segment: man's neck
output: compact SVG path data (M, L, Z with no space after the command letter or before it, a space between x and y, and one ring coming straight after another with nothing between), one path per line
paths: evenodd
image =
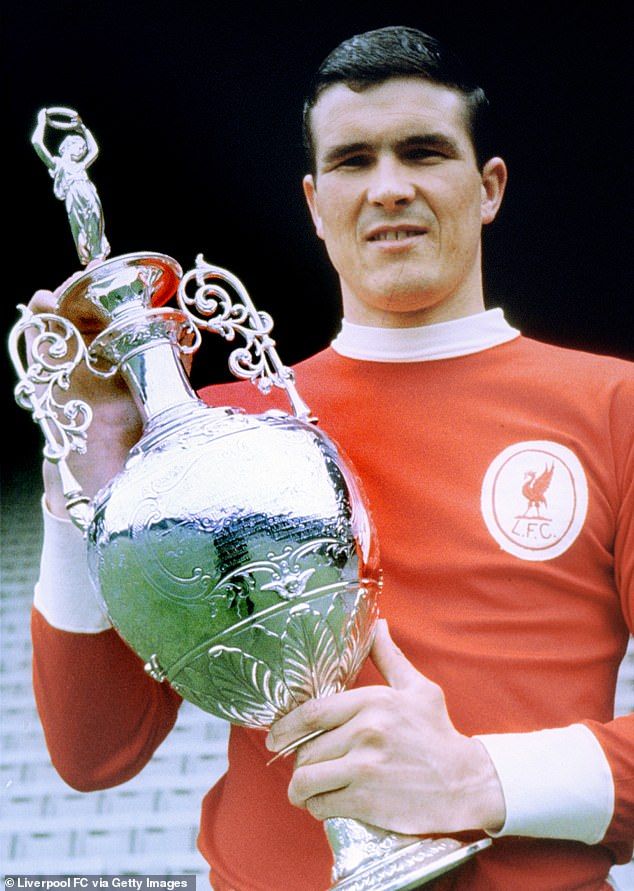
M455 292L432 299L426 306L424 298L419 298L416 308L408 309L402 305L398 306L387 297L376 300L369 298L361 298L349 289L345 281L340 280L344 318L352 324L379 328L415 328L473 316L485 311L485 304L481 276L478 272L465 281Z
M341 331L331 345L336 352L348 358L377 362L416 362L455 358L485 351L519 337L519 332L508 324L501 309L492 309L469 316L437 323L407 328L391 328L359 325L343 319Z

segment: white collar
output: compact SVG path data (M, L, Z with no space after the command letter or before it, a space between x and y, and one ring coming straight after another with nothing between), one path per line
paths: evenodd
M467 355L485 350L516 338L520 333L505 320L503 310L496 308L472 315L444 322L410 328L392 328L372 327L355 324L343 319L341 330L331 345L336 352L345 357L376 362L412 362L444 359Z

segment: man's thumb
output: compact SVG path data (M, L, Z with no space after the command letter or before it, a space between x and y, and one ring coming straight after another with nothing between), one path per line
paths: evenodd
M393 641L390 635L386 619L378 619L372 650L370 655L377 668L389 685L395 688L403 688L408 686L415 680L420 680L420 674Z

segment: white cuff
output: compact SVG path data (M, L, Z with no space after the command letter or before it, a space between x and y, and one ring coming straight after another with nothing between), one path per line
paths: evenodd
M51 514L43 497L42 502L44 533L39 579L35 586L34 605L51 626L61 630L79 633L96 633L112 627L98 602L88 570L85 540L80 531L70 521Z
M598 740L585 725L575 724L567 727L524 733L492 734L477 737L488 750L501 783L506 805L506 820L500 832L488 834L495 837L512 835L573 840L595 845L603 838L613 816L615 799L614 782L608 761Z

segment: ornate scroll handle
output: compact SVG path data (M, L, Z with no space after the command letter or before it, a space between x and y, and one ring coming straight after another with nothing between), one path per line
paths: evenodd
M295 416L302 420L314 421L309 408L299 395L296 389L292 370L283 364L275 348L275 342L270 335L273 327L273 320L269 314L257 310L240 280L226 269L208 264L200 253L196 259L196 267L185 274L178 288L178 302L180 307L198 328L218 333L228 341L234 340L237 333L246 340L246 346L234 349L229 358L229 368L235 376L250 379L266 395L274 386L285 389ZM193 279L196 283L196 291L192 297L187 292L187 287ZM229 285L238 300L233 300L229 291L216 281ZM203 318L195 314L190 307L200 314Z
M94 372L88 361L85 344L77 328L65 318L51 313L34 314L25 305L18 305L21 317L9 334L9 351L19 379L14 391L16 401L19 406L30 411L33 419L39 426L44 436L45 444L43 452L45 459L58 466L68 512L74 524L86 533L92 517L90 501L83 493L80 485L69 469L66 460L71 451L85 453L87 432L92 418L92 410L86 402L78 399L71 399L65 402L60 401L60 394L69 389L71 372L84 360ZM26 367L23 363L19 346L21 337L25 339ZM110 376L97 371L100 376Z

